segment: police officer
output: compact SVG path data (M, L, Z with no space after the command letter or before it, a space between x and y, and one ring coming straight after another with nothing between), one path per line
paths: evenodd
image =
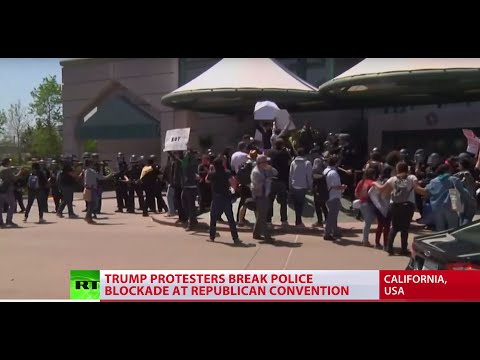
M139 155L138 164L142 169L146 164L147 163L145 157L146 156L141 155L140 157Z
M140 166L136 155L131 155L130 160L130 168L127 173L127 176L130 181L128 189L128 200L127 211L134 214L135 206L135 194L137 195L139 202L139 209L143 210L145 198L144 200L143 189L140 180L141 173L143 168Z
M48 199L50 192L50 185L48 184L45 188L45 189L40 190L44 193L41 196L41 202L43 209L43 213L48 213ZM44 175L46 179L49 179L51 175L50 171L47 167L47 165L43 159L42 158L39 162L40 170Z
M58 184L58 180L59 168L57 163L56 160L52 160L50 166L50 176L48 179L49 185L51 189L54 202L55 206L55 212L57 212L60 204L61 198L61 193Z
M128 186L126 181L127 177L128 166L125 160L123 153L119 152L117 155L118 172L114 174L115 189L117 204L117 210L114 212L123 212L123 208L127 208L128 204Z
M146 197L144 204L143 211L143 216L148 218L148 212L149 208L155 210L155 193L156 183L159 173L159 169L155 165L155 156L149 158L147 164L143 167L142 172L140 177Z
M82 158L82 174L85 169L86 169L84 165L86 160L91 160L91 153L89 152L84 152ZM87 212L87 203L85 200L85 209L81 211L83 212Z
M158 212L168 212L168 207L163 198L162 193L166 186L164 181L163 176L160 165L156 161L156 155L150 155L150 158L154 160L155 171L157 175L155 180L154 191L154 201L151 210L156 212L155 204L157 206ZM156 204L154 203L156 199Z
M91 157L93 164L93 168L96 172L102 176L106 177L108 174L106 170L106 165L104 162L100 161L99 154L94 152L91 156ZM97 192L98 198L98 205L95 214L101 214L102 202L102 198L104 183L104 181L99 181L98 188L97 187L98 194Z

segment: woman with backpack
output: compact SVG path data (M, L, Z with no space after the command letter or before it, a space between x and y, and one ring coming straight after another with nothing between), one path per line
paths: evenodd
M396 166L396 175L390 178L385 184L381 185L377 183L372 184L381 192L390 194L391 198L392 212L392 225L389 234L387 246L386 250L389 255L394 255L393 244L397 233L400 232L401 236L401 255L407 256L411 255L408 249L408 238L410 226L415 210L415 192L421 189L417 183L417 179L415 175L409 175L409 167L407 163L403 162L399 162Z
M375 219L375 209L370 199L369 195L369 191L373 185L376 179L376 169L369 167L365 172L364 178L358 183L355 192L355 196L360 202L360 209L362 216L364 220L363 235L363 239L362 243L364 247L365 246L371 247L372 246L369 241L369 235L371 226Z
M42 224L46 222L43 217L44 211L44 200L45 192L48 186L48 180L44 173L41 169L39 163L32 163L32 170L28 177L27 183L28 195L28 199L27 206L25 212L25 216L23 222L27 222L30 211L34 201L37 200L37 202L39 213L39 223Z

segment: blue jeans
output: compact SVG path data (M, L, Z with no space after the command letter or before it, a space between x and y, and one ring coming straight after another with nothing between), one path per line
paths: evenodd
M305 202L305 198L307 190L305 189L298 189L292 188L292 195L293 199L296 218L296 223L294 224L298 225L302 224L302 218L304 207Z
M91 219L93 214L96 214L96 211L98 207L98 192L95 190L97 189L92 189L92 194L91 201L87 202L87 208L86 217L87 219Z
M364 220L363 235L363 243L368 243L369 239L369 234L371 226L373 223L376 217L373 205L369 202L365 202L360 204L360 211Z
M166 197L167 195L167 204L169 212L170 215L174 215L176 214L175 201L174 202L175 196L175 190L169 183L167 190Z
M13 222L13 216L16 204L15 202L15 198L14 194L12 190L9 190L5 193L0 194L0 224L4 224L3 219L3 215L2 215L4 208L5 203L9 204L8 205L8 208L6 218L6 223L9 224Z
M43 219L44 207L45 195L46 193L44 189L40 189L38 190L28 190L28 200L25 212L25 218L28 218L31 208L35 200L37 200L38 209L39 213L39 219Z
M459 217L457 213L451 209L446 207L442 207L438 209L434 209L435 227L435 231L442 231L458 227L459 223Z
M472 208L465 206L464 213L463 212L460 216L460 225L466 225L471 223L472 222L475 215L477 209L472 207Z
M72 186L63 186L62 189L62 201L58 209L57 213L62 215L65 208L66 207L68 208L68 212L70 216L74 215L73 206L74 190Z
M231 197L228 195L217 194L213 193L212 196L212 203L210 213L210 238L214 240L216 233L216 225L217 221L224 212L226 216L229 224L229 225L233 241L239 239L236 225L233 213L232 206Z
M332 236L339 235L338 222L338 217L340 210L341 206L341 202L340 198L333 198L335 199L328 200L326 204L328 209L328 215L326 220L325 229L325 235L328 236L328 235Z

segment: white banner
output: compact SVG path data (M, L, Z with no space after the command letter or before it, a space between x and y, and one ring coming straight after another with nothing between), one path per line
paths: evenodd
M254 113L254 119L257 120L272 121L275 119L276 113L280 110L278 106L273 102L269 101L264 101L262 102L257 102L255 106Z
M476 155L478 154L480 146L480 140L471 129L462 129L463 133L467 140L468 144L466 152Z
M336 300L379 300L379 270L355 271L239 271L145 271L129 270L107 271L101 270L101 300L129 301L136 300L143 301L147 300L166 301L210 301L214 300L225 301L284 301L301 300L305 301Z
M184 128L182 129L176 129L168 130L166 133L164 145L164 152L171 151L183 151L187 150L188 146L189 139L190 133L190 128Z

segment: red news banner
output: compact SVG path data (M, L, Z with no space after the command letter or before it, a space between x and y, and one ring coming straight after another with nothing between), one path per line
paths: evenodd
M480 301L480 271L459 271L451 270L449 271L380 271L380 300L433 301Z
M101 301L480 301L480 271L391 271L365 270L353 271L349 270L287 271L234 271L230 270L220 271L146 271L124 270L115 271L101 270Z

